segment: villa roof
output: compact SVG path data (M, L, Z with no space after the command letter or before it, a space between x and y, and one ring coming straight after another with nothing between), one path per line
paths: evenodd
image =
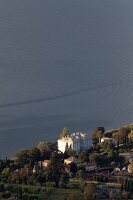
M75 158L74 157L70 157L66 159L63 160L66 161L75 161Z

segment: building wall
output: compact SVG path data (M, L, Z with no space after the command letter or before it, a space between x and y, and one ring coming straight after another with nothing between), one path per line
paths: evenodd
M72 137L68 137L64 138L58 140L58 149L62 152L63 152L64 154L66 145L68 142L68 146L69 148L71 144L71 148L74 149L72 150L76 152L85 151L92 148L92 140L90 137L89 139L87 134L78 132L79 133L75 133L70 136Z
M98 168L95 166L88 166L90 167L86 167L86 171L90 171L95 170Z
M92 139L86 139L82 140L84 139L79 139L78 141L74 141L73 146L73 150L77 152L84 151L85 151L92 148Z
M66 145L67 143L69 148L71 146L73 150L73 144L72 140L66 140L68 139L64 140L66 139L60 139L56 142L58 142L58 150L64 153L65 151Z

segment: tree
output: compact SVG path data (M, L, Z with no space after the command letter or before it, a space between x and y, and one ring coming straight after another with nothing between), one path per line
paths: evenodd
M97 153L92 153L91 155L90 153L89 159L91 162L95 162L98 163L100 159L100 155Z
M111 160L112 161L118 161L119 159L119 153L116 151L111 150L108 152L108 156Z
M93 130L92 137L94 141L98 141L102 138L105 131L105 128L103 127L97 127Z
M42 154L49 151L57 151L58 147L57 149L57 143L56 142L52 142L40 141L37 146L37 147L40 151Z
M11 176L11 182L14 183L18 183L18 185L21 181L20 173L18 171L14 171Z
M113 134L112 137L116 145L118 146L120 142L119 137L119 133L117 132Z
M113 150L115 147L114 143L112 141L108 141L107 148L109 150Z
M132 192L133 190L133 179L131 178L127 178L122 184L122 190L125 191Z
M40 150L36 147L32 147L34 148L31 148L28 152L29 161L32 166L34 166L35 162L40 160L41 156Z
M29 159L28 154L28 150L21 150L17 152L14 157L14 160L21 165L21 167L25 165L28 161L28 157Z
M66 144L65 149L65 151L68 151L69 147L67 142Z
M37 147L40 151L41 155L41 159L50 159L50 155L52 151L50 148L50 147L49 143L45 142L39 142L37 146Z
M9 175L11 170L9 169L11 168L7 167L3 169L2 174L3 175Z
M47 142L44 142L40 141L37 146L37 147L40 151L41 153L45 153L44 152L49 150L49 147Z
M79 179L83 179L84 178L84 174L83 170L78 170L76 173L76 177Z
M67 173L63 173L60 178L60 182L63 183L63 184L66 189L66 184L68 183L69 179L69 177Z
M39 200L47 200L48 198L48 196L46 192L44 192L39 195Z
M131 130L131 131L128 135L129 140L130 142L133 141L133 130Z
M100 146L103 151L107 150L108 141L105 140L104 142L100 143Z
M60 138L67 137L65 136L70 136L69 129L66 127L65 126L62 130L61 135L60 133Z
M119 142L120 144L124 144L128 142L128 135L130 131L130 129L126 127L121 127L123 128L120 128L118 133L119 135Z
M83 151L78 153L78 158L80 161L81 162L86 162L87 160L87 156L88 156L86 152Z
M56 185L57 186L58 186L59 180L61 173L62 169L62 165L63 165L59 159L58 154L54 153L52 153L50 158L50 162L47 169L47 180L52 181L54 181Z
M101 147L101 145L102 143L98 144L96 144L93 148L94 151L98 153L100 153Z
M71 146L72 145L68 146L68 143L66 143L65 151L64 154L64 158L68 158L69 157L74 156L74 153Z
M117 191L111 190L109 193L109 198L113 200L116 199L122 199L120 197L120 193Z
M128 199L129 197L129 192L128 192L124 190L123 190L121 194L121 198L124 199Z
M118 130L117 129L113 129L113 130L108 131L104 133L104 137L112 138L112 136L113 134L118 132Z
M70 173L71 171L74 175L77 171L77 165L73 162L71 163L70 164Z

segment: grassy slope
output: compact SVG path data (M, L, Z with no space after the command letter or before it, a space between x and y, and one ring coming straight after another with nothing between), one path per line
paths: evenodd
M51 194L48 198L48 200L54 200L52 199L59 200L64 200L64 198L69 196L71 194L76 193L80 193L80 190L74 189L68 189L54 188Z

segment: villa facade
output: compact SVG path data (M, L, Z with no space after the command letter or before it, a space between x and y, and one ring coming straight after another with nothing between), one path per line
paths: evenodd
M64 153L65 152L66 144L69 148L70 146L72 150L76 152L84 151L88 150L92 148L92 137L91 139L87 133L77 132L75 133L74 133L69 136L69 135L60 139L58 139L58 150Z

